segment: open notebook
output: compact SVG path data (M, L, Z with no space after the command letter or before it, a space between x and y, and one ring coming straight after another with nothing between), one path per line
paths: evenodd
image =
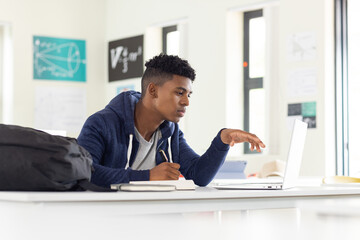
M238 183L234 184L228 183L227 184L214 186L215 188L223 190L250 189L267 189L271 190L278 189L287 189L295 186L295 184L299 175L302 157L303 150L305 142L307 130L307 124L299 120L295 120L293 128L286 167L283 180L281 183L250 183L252 184L244 183Z

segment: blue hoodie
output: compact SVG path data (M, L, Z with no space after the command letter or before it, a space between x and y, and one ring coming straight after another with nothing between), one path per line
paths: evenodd
M135 159L139 145L139 143L134 136L134 116L135 106L141 97L140 93L133 91L128 91L118 95L102 110L90 116L86 121L82 129L78 138L78 143L91 153L93 160L93 165L95 170L92 175L91 181L100 186L108 187L112 184L117 183L126 183L130 181L140 181L149 180L150 170L134 170L130 168ZM156 165L161 164L163 160L159 152L160 149L164 150L169 160L169 153L172 154L172 159L174 163L180 164L180 173L187 179L193 179L195 183L200 186L206 186L213 178L223 163L229 149L229 145L222 143L220 136L221 130L213 140L208 150L201 156L195 153L189 146L183 136L184 136L176 123L165 121L159 126L162 136L157 144ZM168 151L168 138L171 138L171 151ZM133 141L129 144L130 138Z

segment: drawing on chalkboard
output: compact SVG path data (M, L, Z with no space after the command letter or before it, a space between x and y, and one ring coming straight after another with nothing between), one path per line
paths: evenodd
M85 41L83 40L66 39L36 36L35 36L33 37L34 57L34 79L62 80L71 81L75 81L86 82L86 58Z
M143 35L139 36L109 42L109 61L108 65L109 77L109 82L114 81L132 78L141 77L143 73Z
M129 52L128 47L119 46L115 48L110 50L111 58L111 65L112 69L115 69L118 64L122 64L121 67L121 72L126 74L129 70L129 62L133 62L137 61L138 56L142 56L142 46L138 47L137 51L133 52Z

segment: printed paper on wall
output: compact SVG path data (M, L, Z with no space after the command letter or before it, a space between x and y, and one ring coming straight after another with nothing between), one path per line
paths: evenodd
M80 132L81 129L85 121L86 115L86 94L85 89L78 88L58 87L55 88L51 87L37 87L35 91L35 127L39 129L54 130L65 130L68 132Z

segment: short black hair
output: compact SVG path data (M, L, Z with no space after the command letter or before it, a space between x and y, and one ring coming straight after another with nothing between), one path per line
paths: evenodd
M188 78L193 82L196 76L195 70L191 67L187 60L184 60L177 56L173 55L167 55L162 53L149 60L145 63L146 69L142 77L141 84L142 98L145 94L148 86L150 82L154 82L157 85L162 85L167 81L172 79L173 75L177 75L182 76Z

